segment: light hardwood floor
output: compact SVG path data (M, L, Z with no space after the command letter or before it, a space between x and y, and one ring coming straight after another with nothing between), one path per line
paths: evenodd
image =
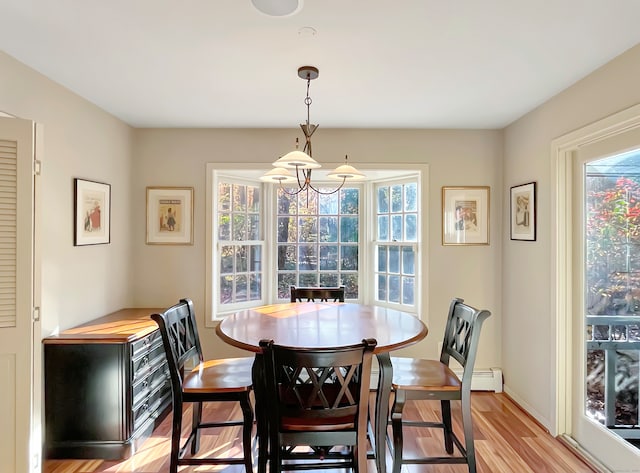
M472 405L478 468L478 473L591 473L595 471L584 463L559 441L555 439L504 394L473 392ZM121 461L87 460L48 460L44 462L43 473L92 473L97 472L120 473L160 473L168 471L168 458L171 415L169 415L131 458ZM230 433L225 433L203 431L200 454L204 455L211 454L226 455L230 452L240 454L237 430ZM439 429L428 433L410 427L405 435L405 452L425 452L442 455L442 437ZM401 473L464 473L468 471L466 465L404 465ZM439 403L431 401L418 401L405 407L405 416L421 416L426 419L435 419L439 412ZM180 473L205 472L243 473L245 469L240 466L181 467ZM204 414L235 416L240 413L235 409L227 409L225 404L212 403L205 408ZM458 405L453 402L454 429L461 433L461 428ZM371 460L368 465L369 473L376 473L375 463ZM388 456L387 463L390 472L391 461Z

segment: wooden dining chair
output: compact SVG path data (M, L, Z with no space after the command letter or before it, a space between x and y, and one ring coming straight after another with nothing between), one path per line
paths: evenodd
M393 460L393 473L400 473L402 464L421 464L466 463L470 473L476 473L476 464L471 413L471 382L482 323L492 314L486 310L478 310L464 303L462 299L454 299L450 305L441 352L439 360L391 357L393 371L392 390L394 394L394 401L390 413L393 441L388 440ZM434 428L443 429L445 451L450 456L405 458L403 450L403 426ZM441 422L431 422L403 419L403 410L408 400L441 400ZM464 438L464 445L453 431L451 417L451 400L460 400ZM452 357L463 367L461 381L448 365ZM455 445L460 455L453 455Z
M235 358L204 360L201 347L192 300L182 298L179 303L169 308L162 313L155 313L150 316L159 326L168 363L171 382L173 409L170 462L170 473L176 473L179 465L217 465L244 464L246 473L252 473L253 454L251 437L254 417L250 396L252 389L252 373L253 358ZM199 449L200 437L200 430L207 428L242 427L243 457L212 457L202 458L184 457L187 448L191 443L191 455L195 455ZM207 422L202 422L202 402L239 402L243 416L243 420L223 420ZM185 443L180 446L183 416L184 403L192 403L193 413L191 431ZM185 366L195 360L195 368L185 373Z
M314 301L325 302L331 301L336 302L345 302L345 286L331 287L298 287L294 285L290 285L290 302L316 302Z
M367 418L372 357L376 342L373 338L356 345L332 348L295 348L276 345L272 340L262 340L260 344L264 366L265 387L263 405L268 405L267 417L269 437L269 473L278 473L284 470L297 470L343 468L352 468L354 472L367 473ZM301 446L308 447L302 451Z

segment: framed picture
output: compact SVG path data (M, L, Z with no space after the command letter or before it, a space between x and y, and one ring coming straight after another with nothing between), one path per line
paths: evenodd
M510 236L511 240L536 241L536 182L530 182L530 183L514 186L510 188Z
M110 210L111 204L110 200L111 186L108 184L76 178L74 180L74 220L75 224L74 241L75 246L106 244L110 243Z
M193 188L179 187L147 187L146 202L146 244L193 245Z
M489 210L490 188L486 186L473 186L469 187L442 187L442 245L489 245Z

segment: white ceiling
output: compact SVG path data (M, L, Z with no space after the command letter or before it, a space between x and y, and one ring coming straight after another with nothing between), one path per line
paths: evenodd
M311 83L311 122L324 127L447 128L502 128L640 41L640 0L305 0L299 12L288 17L269 17L257 11L249 0L0 0L0 49L135 127L295 127L306 119L306 83L296 75L299 66L310 64L320 68L320 77Z

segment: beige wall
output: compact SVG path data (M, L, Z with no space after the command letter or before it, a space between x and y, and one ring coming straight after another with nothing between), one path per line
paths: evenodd
M42 315L43 334L47 335L57 328L64 329L133 303L131 255L131 167L132 129L92 104L0 52L0 111L23 118L34 120L44 126L44 149L41 184L42 200ZM80 247L73 247L73 181L76 177L108 183L112 185L111 244Z
M538 181L538 237L536 242L510 241L507 229L503 232L502 340L502 364L505 375L505 390L547 426L553 427L555 412L555 358L553 354L556 316L551 298L552 244L550 232L554 210L551 206L551 141L560 136L636 104L640 103L640 45L630 50L506 128L504 136L504 177L502 218L508 223L508 194L510 186L533 181Z
M424 342L409 349L404 353L434 357L444 329L444 320L451 297L464 297L468 303L492 310L493 316L487 321L482 337L482 344L477 363L479 367L500 366L501 312L501 236L502 134L497 131L377 130L340 130L320 128L313 137L314 155L321 162L338 162L347 153L351 163L429 163L429 225L428 240L429 278L428 303L423 317L429 326L430 334ZM134 226L134 286L135 302L139 306L172 304L181 297L192 297L201 321L201 336L207 354L219 356L237 353L217 339L212 329L204 329L205 297L205 169L208 162L265 163L267 167L280 155L289 150L300 131L295 129L245 130L213 129L183 130L148 129L135 131L133 184ZM487 185L491 187L491 242L490 246L446 247L441 246L441 187L446 185ZM193 246L145 246L145 186L188 186L195 188L195 237Z

